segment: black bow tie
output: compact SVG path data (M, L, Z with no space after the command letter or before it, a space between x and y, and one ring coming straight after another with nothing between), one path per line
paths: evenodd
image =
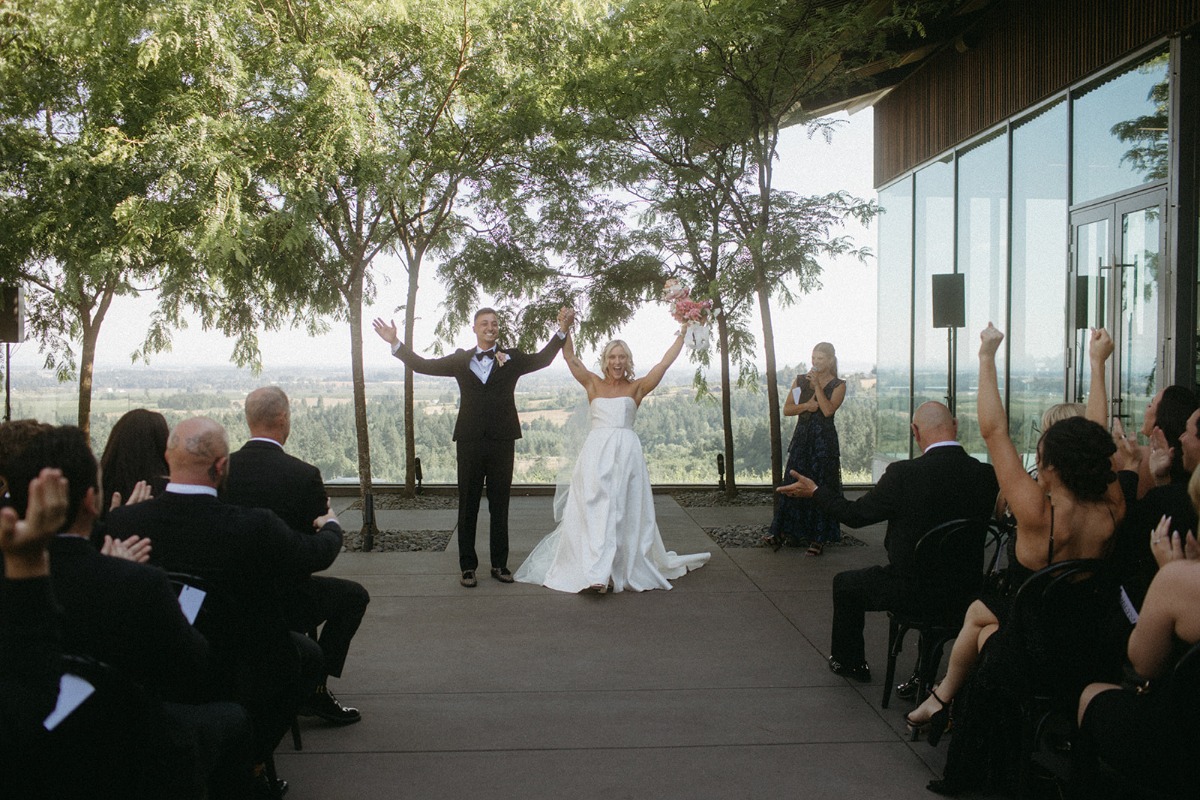
M488 350L486 351L482 351L475 354L476 359L481 360L486 358L495 359L495 350Z

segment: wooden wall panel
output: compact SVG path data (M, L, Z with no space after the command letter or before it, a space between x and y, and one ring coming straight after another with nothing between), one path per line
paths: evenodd
M874 105L876 187L1149 44L1200 22L1200 0L998 0L964 36L965 48L948 45Z

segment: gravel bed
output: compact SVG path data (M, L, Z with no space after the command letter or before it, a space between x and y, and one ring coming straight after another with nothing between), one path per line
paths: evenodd
M376 532L372 552L394 552L445 551L452 535L452 531L442 530L428 530L408 531L385 530ZM362 536L360 530L345 532L343 552L362 552Z
M728 498L722 490L684 490L672 492L670 496L682 507L722 507L771 506L774 502L774 493L766 489L741 489L733 499Z
M704 528L705 532L723 549L767 547L763 542L763 538L769 535L770 524L758 525L733 525L709 528ZM829 543L826 547L859 546L866 546L866 542L849 533L843 531L841 541L837 543ZM798 546L807 547L808 542L804 541Z
M421 494L410 497L405 497L399 493L374 493L374 509L379 510L429 510L452 509L457 507L457 494ZM359 498L346 508L359 511L362 507L362 502Z

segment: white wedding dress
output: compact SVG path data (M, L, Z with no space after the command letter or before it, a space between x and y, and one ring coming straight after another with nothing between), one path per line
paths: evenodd
M672 588L669 581L705 564L712 554L708 552L682 556L666 551L657 525L649 476L638 435L632 430L638 406L631 397L597 398L589 404L590 430L575 462L570 488L558 527L538 544L514 575L517 581L543 585L564 592L578 592L596 585L612 584L613 592Z

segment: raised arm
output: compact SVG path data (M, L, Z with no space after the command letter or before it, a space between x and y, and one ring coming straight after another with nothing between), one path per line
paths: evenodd
M1018 522L1031 521L1043 513L1044 504L1042 493L1035 480L1028 475L1008 434L1007 417L999 392L995 355L1003 339L1003 334L990 323L981 334L977 411L981 434L985 441L1001 491Z
M598 379L596 375L586 368L582 361L577 355L573 346L573 339L569 331L563 343L563 355L573 377L587 390L590 399L592 395L594 383Z
M1113 341L1105 328L1092 328L1089 346L1089 360L1091 373L1089 393L1085 417L1103 426L1108 428L1108 405L1106 375L1106 361L1114 351Z
M641 378L635 381L635 390L634 399L639 404L660 382L666 371L676 359L682 350L686 329L686 325L680 328L675 340L666 352L660 362L653 367Z
M377 317L373 322L373 327L378 336L390 345L394 356L418 373L436 376L451 376L455 374L454 362L450 356L436 359L429 359L419 356L407 345L399 340L397 329L394 321L386 322Z

